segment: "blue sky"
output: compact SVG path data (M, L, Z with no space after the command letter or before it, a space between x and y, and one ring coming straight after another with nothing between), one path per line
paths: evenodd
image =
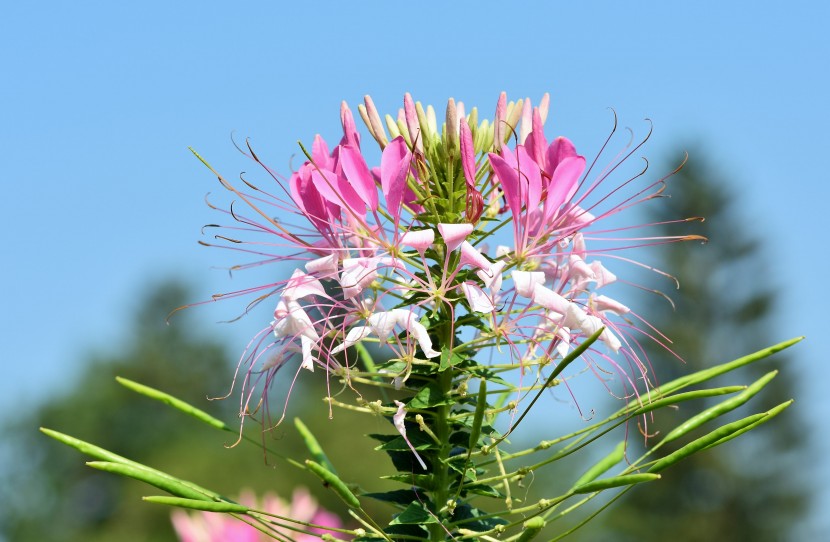
M334 139L338 129L338 106L343 98L355 106L369 92L382 111L397 109L406 90L425 103L442 104L450 95L489 114L501 89L515 98L552 93L551 131L568 135L581 147L596 148L610 127L609 107L614 107L622 123L643 131L645 116L653 120L656 132L644 154L658 159L653 172L669 170L658 158L681 144L700 149L714 166L736 181L746 221L764 241L772 264L762 272L782 287L783 302L772 342L804 334L796 370L806 375L798 406L811 420L830 417L830 400L822 387L824 356L830 346L823 321L828 299L821 286L830 262L823 238L830 230L827 203L830 192L826 161L830 147L830 70L829 7L819 2L740 3L598 2L461 2L288 3L142 2L131 6L118 2L9 3L0 22L0 145L5 225L0 234L5 253L0 271L3 285L0 404L8 414L31 405L67 384L86 350L117 345L128 315L139 302L149 281L173 273L192 281L199 298L234 287L223 272L209 268L235 263L224 253L199 247L200 226L214 220L202 197L219 186L186 149L191 145L229 176L251 167L231 146L230 136L250 138L272 165L286 173L298 139L309 141L317 132ZM208 325L207 331L240 343L262 322L246 322L234 327ZM227 312L214 306L204 309L204 323L226 318ZM818 480L830 486L830 467L819 465Z

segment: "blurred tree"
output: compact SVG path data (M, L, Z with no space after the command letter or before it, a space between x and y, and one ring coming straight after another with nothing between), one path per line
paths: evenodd
M649 220L659 224L680 217L703 216L704 222L661 225L662 235L700 234L710 239L706 247L696 243L678 243L662 246L655 266L675 274L682 287L669 295L676 304L676 311L667 303L652 303L644 316L673 341L671 348L686 361L679 364L651 341L644 341L658 382L666 382L677 377L742 355L784 339L771 332L770 316L776 306L776 287L760 249L755 229L747 229L729 182L697 162L689 162L669 182L670 198L653 207ZM792 540L792 530L807 512L807 489L794 473L798 472L798 459L803 449L805 431L794 408L778 420L718 449L697 455L665 472L662 481L634 490L602 515L594 527L589 539L688 542L704 540L765 542ZM755 411L765 410L794 396L793 370L780 353L775 363L785 367L753 403ZM672 414L666 412L649 424L649 433L665 434L665 428L690 416L690 408L680 408ZM770 364L757 364L743 370L747 383L771 370ZM685 440L662 450L665 455L677 449ZM631 436L629 446L638 447L638 436Z
M173 394L231 423L236 417L237 400L209 402L205 397L225 394L233 371L222 345L198 333L193 310L177 314L170 326L164 320L171 307L181 306L187 298L184 286L169 282L152 291L132 322L133 336L111 354L92 356L68 394L60 395L6 423L0 468L0 535L11 541L175 541L167 508L141 502L141 495L160 493L154 488L84 466L87 457L42 435L36 428L43 425L101 446L132 459L230 495L236 495L244 486L260 492L270 490L289 498L294 485L306 485L328 509L343 512L339 499L321 487L317 479L270 456L266 460L262 449L244 444L229 450L225 445L236 440L231 433L220 433L168 407L131 392L115 383L114 376L120 375ZM289 420L314 398L310 409L301 415L327 449L339 448L335 457L360 457L372 453L369 440L349 438L357 432L390 432L391 424L379 418L375 427L346 413L336 412L334 423L328 419L328 410L318 399L326 394L322 374L302 374L316 393L310 393L309 386L294 390L287 424L265 435L264 442L281 453L305 457L305 449ZM382 455L374 453L378 460L336 466L351 479L362 479L365 469L377 469ZM251 423L251 434L258 435L258 427Z

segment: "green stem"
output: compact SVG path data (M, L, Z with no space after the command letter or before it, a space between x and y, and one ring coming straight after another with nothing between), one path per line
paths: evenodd
M451 447L449 442L450 432L450 405L442 405L435 407L436 413L434 421L434 433L440 442L440 446L433 467L435 469L433 499L437 511L444 507L449 497L450 484L448 463ZM430 524L430 541L434 542L446 540L446 532L443 524L444 514L438 513L439 524ZM453 369L448 369L436 375L442 394L446 395L452 390L453 376Z

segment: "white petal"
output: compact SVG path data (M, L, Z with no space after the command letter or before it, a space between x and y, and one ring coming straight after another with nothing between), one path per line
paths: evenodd
M398 408L396 412L393 416L393 424L407 444L415 456L422 468L427 471L427 467L423 460L417 452L407 437L406 433L405 420L406 411L404 403L396 400L395 403Z
M472 310L479 313L491 313L495 308L491 300L478 285L467 282L461 284L462 290Z
M546 287L540 284L534 284L532 295L532 298L534 302L549 310L555 311L560 314L566 314L568 308L571 303L561 295Z
M608 310L620 315L625 314L630 312L630 308L623 304L613 299L603 295L600 295L593 298L594 303L597 311L603 311Z
M512 271L511 276L515 284L517 294L523 297L530 298L532 297L535 284L543 284L544 280L544 273L540 272Z
M310 273L318 274L331 275L335 274L337 271L338 257L334 254L330 254L330 255L307 262L305 265L306 270Z
M301 337L301 342L302 362L301 367L308 370L312 372L314 371L314 359L312 356L312 348L315 342L304 336Z

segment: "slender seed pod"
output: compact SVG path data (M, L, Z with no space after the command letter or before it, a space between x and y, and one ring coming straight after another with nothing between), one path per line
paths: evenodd
M306 460L305 464L310 471L321 479L323 483L333 490L348 506L358 509L361 507L360 502L354 494L339 477L315 461L310 460Z
M227 502L219 502L189 499L185 498L162 496L144 496L142 500L153 503L204 511L208 512L245 514L249 512L248 508L239 504Z
M227 424L198 408L169 394L150 387L125 378L117 376L116 381L127 388L139 394L166 404L211 426L221 430L229 431L233 430Z

